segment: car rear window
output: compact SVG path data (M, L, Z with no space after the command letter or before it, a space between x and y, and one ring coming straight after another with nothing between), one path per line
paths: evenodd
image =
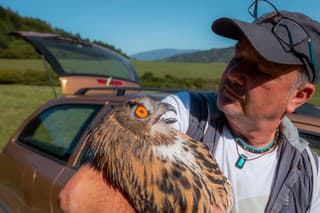
M101 107L100 105L82 105L71 104L67 105L61 105L53 107L41 113L29 123L19 136L19 141L42 153L53 157L63 161L67 161L79 140L94 117Z
M117 55L106 49L90 44L81 43L73 42L66 40L48 38L46 39L42 39L43 44L46 46L50 53L54 55L62 67L66 74L91 75L100 75L106 77L110 77L110 76L127 80L132 81L136 81L135 71L132 65L131 65L123 58Z

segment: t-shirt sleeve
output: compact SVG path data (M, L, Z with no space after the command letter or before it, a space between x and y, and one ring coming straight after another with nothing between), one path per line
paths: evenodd
M189 93L185 92L180 92L174 95L170 95L161 100L161 102L164 102L170 104L176 109L176 113L170 111L163 115L164 118L175 118L177 121L171 124L173 128L174 128L184 133L188 130L189 122L190 102L190 97Z

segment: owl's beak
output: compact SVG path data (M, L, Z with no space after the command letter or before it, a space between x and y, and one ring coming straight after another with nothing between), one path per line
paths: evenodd
M165 116L162 116L161 120L168 124L169 124L173 123L177 121L176 117L175 119L177 113L175 108L171 105L167 103L160 103L160 105L164 108L164 112L163 115ZM173 112L174 114L173 116L172 113L169 112Z

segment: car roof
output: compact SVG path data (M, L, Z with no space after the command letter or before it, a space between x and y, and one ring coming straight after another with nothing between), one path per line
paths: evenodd
M115 103L119 102L120 103L131 98L142 96L152 96L160 99L170 94L174 94L174 93L182 91L178 89L158 88L148 88L126 87L91 87L89 88L83 88L77 91L71 95L63 96L53 99L47 103L50 105L55 105L61 103L65 103L98 104Z

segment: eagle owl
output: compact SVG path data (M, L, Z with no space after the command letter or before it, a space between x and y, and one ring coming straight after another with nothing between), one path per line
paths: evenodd
M94 164L114 186L122 190L138 212L211 212L213 203L225 212L230 212L233 204L231 186L207 148L203 142L193 140L186 135L170 127L170 123L176 121L172 119L164 119L162 115L169 111L175 111L171 105L162 103L151 97L141 97L131 100L108 113L96 127L92 128L88 135L89 148L93 156Z

